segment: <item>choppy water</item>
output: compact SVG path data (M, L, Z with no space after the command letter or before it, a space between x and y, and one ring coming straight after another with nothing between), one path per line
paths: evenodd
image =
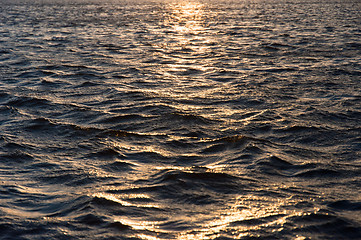
M361 239L361 86L360 82L361 70L361 4L358 0L342 1L210 1L185 0L163 1L20 1L0 1L0 239L300 239Z

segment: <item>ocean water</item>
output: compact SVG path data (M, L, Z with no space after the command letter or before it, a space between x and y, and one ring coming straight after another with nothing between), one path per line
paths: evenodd
M205 0L159 0L123 1L77 0L11 1L0 0L0 239L229 239L361 239L361 4L359 0L329 1L323 0L221 1Z

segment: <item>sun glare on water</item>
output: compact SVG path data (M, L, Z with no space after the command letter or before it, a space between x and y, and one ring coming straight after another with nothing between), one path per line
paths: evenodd
M191 2L181 2L181 3L174 5L173 4L172 15L172 19L174 26L175 30L176 30L180 33L191 33L196 34L198 30L199 31L203 29L202 27L203 13L204 15L203 9L204 5L199 3Z

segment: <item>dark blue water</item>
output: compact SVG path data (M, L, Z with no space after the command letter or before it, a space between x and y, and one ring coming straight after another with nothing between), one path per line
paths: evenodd
M339 1L210 1L185 0L129 1L50 1L0 1L0 239L298 239L361 239L361 4L359 0Z

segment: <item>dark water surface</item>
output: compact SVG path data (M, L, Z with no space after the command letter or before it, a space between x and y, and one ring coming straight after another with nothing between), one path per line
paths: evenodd
M361 239L361 4L359 0L341 1L199 1L195 0L153 1L7 1L0 1L0 239L328 239Z

